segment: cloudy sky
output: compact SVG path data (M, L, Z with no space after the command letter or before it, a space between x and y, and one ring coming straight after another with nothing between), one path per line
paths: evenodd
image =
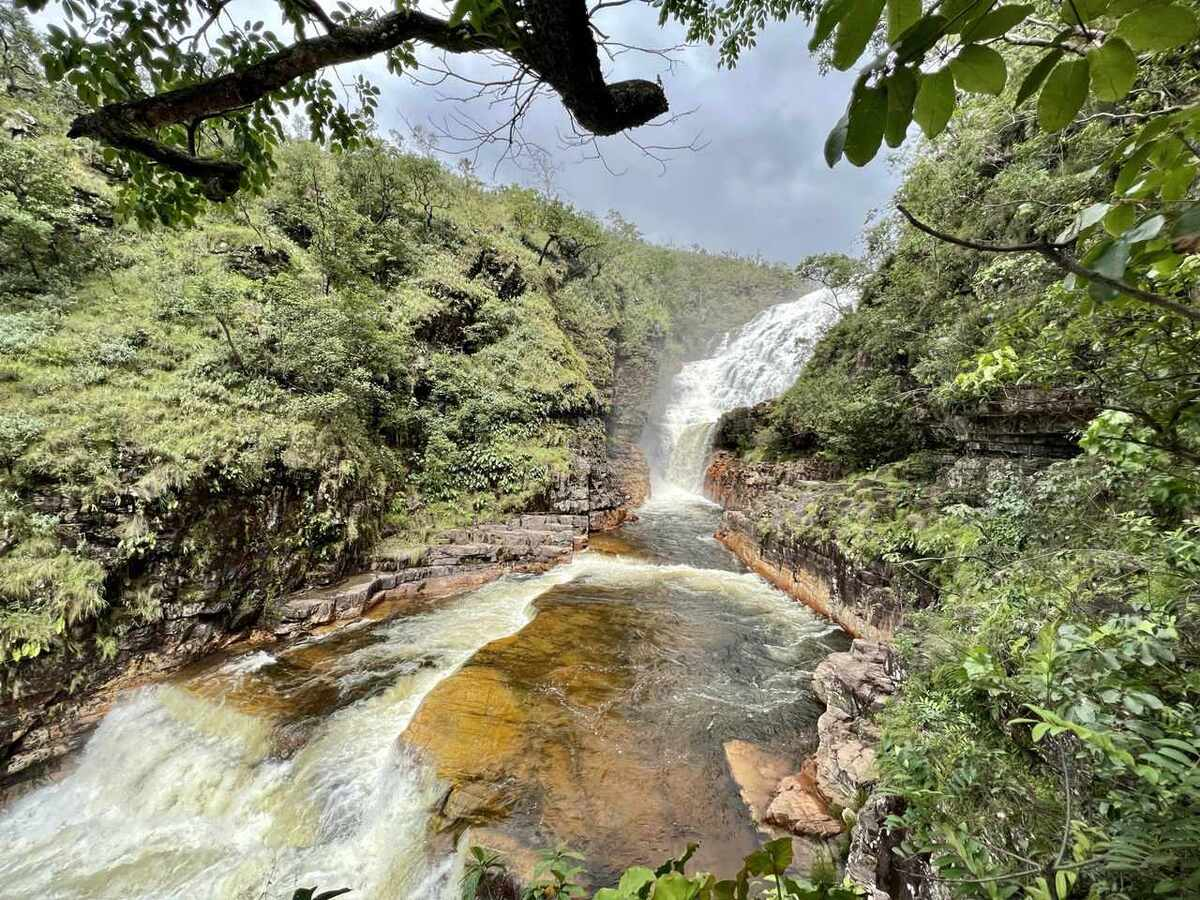
M554 166L553 190L569 202L601 215L615 208L653 240L683 246L697 245L790 263L809 253L833 250L852 252L869 211L887 205L898 178L885 153L862 170L843 162L830 171L821 157L825 135L843 112L853 75L834 72L822 75L807 50L807 27L800 21L771 25L733 71L717 69L717 51L706 46L683 49L669 68L662 58L629 52L608 65L611 79L661 76L673 113L693 111L669 127L640 129L635 134L644 144L673 145L703 144L703 148L672 153L664 166L646 157L621 136L599 142L609 169L577 148L562 148L560 135L569 130L567 116L553 94L541 100L524 123L524 136L551 152ZM471 91L460 83L433 87L390 76L377 58L343 72L343 78L361 69L381 88L378 116L381 133L416 126L444 131L449 117L462 106L449 99ZM682 30L673 25L660 30L655 9L637 2L602 10L596 21L614 41L645 47L668 47L683 42ZM477 174L489 181L541 184L541 177L508 163L494 167L499 148L491 148L478 159ZM232 6L236 19L259 18L277 26L278 6L271 0L243 0ZM455 58L454 71L472 78L487 78L489 65L477 55ZM495 121L501 114L476 101L467 111L478 121ZM431 11L445 11L444 0L420 0ZM50 4L40 21L56 19L58 4ZM454 142L442 138L440 147L449 152Z
M655 241L763 256L790 263L809 253L831 250L852 251L869 211L887 204L898 178L884 153L863 170L843 162L830 171L821 157L825 135L843 112L853 75L833 72L822 75L807 50L807 27L801 22L773 24L734 70L717 69L717 51L706 46L682 50L669 70L662 59L630 52L611 65L613 78L661 76L673 112L696 110L667 128L643 128L637 136L646 144L688 145L698 136L704 148L672 153L663 168L620 137L605 139L601 145L612 174L577 148L562 149L559 136L568 121L555 96L546 97L525 125L525 135L554 152L556 190L566 199L599 215L616 208ZM443 98L463 95L463 86L430 87L389 79L381 66L368 69L382 90L379 117L383 130L413 124L444 128L455 103ZM682 44L681 29L659 29L655 10L636 3L602 11L597 21L614 40L646 47ZM537 182L535 174L502 164L494 177L500 181ZM476 78L486 72L481 60L455 59L455 70ZM487 180L493 179L493 161L485 151L476 170ZM476 103L475 118L486 119L489 111ZM440 144L448 150L454 143L443 138Z

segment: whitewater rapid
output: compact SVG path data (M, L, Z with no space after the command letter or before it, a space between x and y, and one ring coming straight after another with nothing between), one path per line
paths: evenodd
M723 343L716 356L683 366L660 430L668 466L639 522L625 528L617 550L579 553L573 562L538 576L507 576L482 588L382 622L364 621L290 647L221 657L169 682L124 694L57 780L0 809L0 898L54 897L62 900L286 898L298 887L349 888L362 900L456 900L464 849L435 834L435 812L449 790L433 762L403 737L424 704L482 657L490 658L527 720L495 722L523 747L502 777L548 804L522 824L534 846L554 845L562 833L591 852L601 877L650 849L664 858L694 838L704 842L698 862L714 868L740 858L759 840L725 768L722 741L749 738L786 750L819 714L808 689L809 668L842 637L831 627L740 566L711 536L720 512L695 495L717 418L728 409L774 397L787 388L814 341L837 314L820 291L767 310ZM555 757L570 752L567 775L553 768Z
M821 288L792 301L768 307L733 335L726 335L714 356L685 363L672 382L669 399L660 425L653 433L649 456L655 462L657 490L674 486L699 493L716 426L722 414L739 407L751 406L781 395L798 376L816 341L834 324L851 299L844 293Z

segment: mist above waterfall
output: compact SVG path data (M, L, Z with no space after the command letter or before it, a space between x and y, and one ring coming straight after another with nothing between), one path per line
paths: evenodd
M794 300L767 308L733 335L726 335L714 356L686 363L673 380L667 405L660 424L652 432L648 450L656 485L698 491L702 485L704 470L717 422L724 412L777 397L790 386L811 354L814 344L838 318L849 299L845 293L822 288Z

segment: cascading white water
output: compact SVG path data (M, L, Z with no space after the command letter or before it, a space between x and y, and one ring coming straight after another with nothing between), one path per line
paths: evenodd
M547 597L575 590L559 607L600 610L579 635L554 643L533 686L564 705L551 724L563 729L581 715L591 744L572 735L542 748L547 759L569 748L571 778L546 783L567 792L566 808L580 804L573 780L594 774L583 790L601 793L598 809L619 812L609 831L654 840L667 833L679 847L695 833L696 822L663 821L697 792L685 778L696 766L696 783L718 793L725 782L720 742L731 737L773 740L782 724L804 728L809 658L823 656L835 630L752 574L745 573L712 539L712 507L695 497L663 492L627 537L650 561L590 552L539 577L509 576L483 588L385 622L364 622L274 653L256 649L178 681L127 694L117 703L61 780L35 791L0 811L0 897L111 898L279 898L302 886L349 887L364 900L451 900L458 896L463 853L431 838L434 813L446 789L424 752L412 749L405 736L424 702L488 647L522 639ZM792 382L816 338L837 316L828 294L816 292L758 315L711 358L688 364L675 380L662 431L668 479L695 489L721 412L778 395ZM649 781L633 789L607 776L614 757L627 760L647 751L643 731L657 727L683 735L670 750L656 738L643 765L657 765ZM731 838L751 839L719 803L692 811L713 834L707 852L745 854ZM597 729L619 699L629 706L615 733L629 725L630 744L600 747L601 762L584 766ZM591 640L616 644L636 639L637 652L614 651L616 670L597 670ZM653 805L657 793L676 778L684 780L666 812ZM539 726L518 717L495 725L509 735ZM521 649L539 658L536 634ZM604 824L587 819L587 836ZM561 818L565 799L552 795ZM553 827L540 838L553 844Z
M559 586L574 584L611 591L632 589L639 596L662 585L739 611L790 653L830 634L830 626L785 599L756 575L682 565L664 565L599 554L588 554L540 576L510 576L429 610L376 625L368 623L278 653L252 651L187 682L147 688L127 695L105 718L72 769L62 780L25 796L0 815L0 897L50 897L72 900L289 897L296 886L351 887L362 900L456 900L462 854L430 844L428 827L445 785L402 737L424 699L485 645L519 632L536 615L535 600ZM765 687L752 685L754 709L794 702L796 676L781 672ZM291 752L287 733L304 735Z
M104 720L70 773L60 782L22 798L0 820L0 896L75 898L247 898L291 896L291 888L315 883L325 888L353 886L361 898L425 898L455 896L454 859L431 860L426 853L425 826L441 785L397 739L429 692L489 641L517 632L532 619L534 599L572 576L565 567L535 579L504 579L429 612L401 618L386 626L379 638L333 650L320 641L298 646L278 660L260 651L240 658L188 686L163 685L128 695ZM278 730L308 695L353 696L371 678L387 686L328 714L303 746L289 757ZM278 688L262 677L247 691L239 691L239 680L281 667L294 673Z
M781 395L797 377L816 340L834 323L849 300L845 293L822 288L789 302L778 304L761 312L731 338L727 334L714 356L685 364L673 380L670 397L651 455L658 465L658 481L690 491L699 491L717 422L723 413L739 407L753 405Z

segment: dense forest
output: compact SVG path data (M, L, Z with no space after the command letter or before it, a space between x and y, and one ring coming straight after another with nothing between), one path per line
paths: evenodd
M714 448L756 474L755 541L833 549L851 567L885 574L905 609L895 637L904 685L879 714L877 792L891 803L887 824L924 897L1136 898L1200 896L1200 380L1198 7L1183 0L1072 0L1015 6L969 2L665 2L654 5L734 65L773 19L809 18L815 53L838 70L866 63L825 148L827 161L861 164L908 141L898 201L866 230L861 256L812 256L795 269L727 255L652 245L616 212L601 220L545 190L485 184L467 165L451 172L417 135L362 136L310 80L221 133L237 171L200 160L174 110L155 120L167 142L147 149L102 115L133 102L133 118L159 115L79 57L74 31L38 36L20 11L0 8L0 539L0 687L12 699L64 660L107 660L171 602L232 600L231 620L249 623L288 591L350 572L383 540L418 543L442 529L536 509L583 449L609 443L622 407L650 403L617 396L622 369L645 389L769 306L817 283L842 296L841 314L782 397L723 416ZM685 875L686 858L630 871L605 898L850 898L867 894L833 864L793 879L791 843L775 841L751 857L735 880ZM539 72L592 131L620 130L660 111L654 85L634 86L648 107L595 109L567 64L533 52L510 7L541 23L538 3L460 3L441 45L468 37ZM552 852L526 897L583 897L572 855ZM477 848L467 871L470 896L509 896L498 857ZM284 100L308 102L311 136L280 126ZM143 46L109 67L118 82L142 63ZM232 527L250 564L224 571ZM146 78L162 92L177 80L165 64ZM229 50L255 60L262 48L250 40ZM196 128L232 106L198 112Z
M1200 887L1193 848L1200 845L1197 705L1200 461L1200 336L1193 318L1064 278L1062 269L1040 255L985 252L947 242L946 235L997 247L1093 229L1108 241L1149 220L1141 263L1158 292L1196 298L1197 263L1189 239L1166 237L1154 215L1190 215L1197 161L1189 138L1167 125L1172 111L1195 102L1195 46L1154 57L1125 101L1086 107L1067 129L1048 134L1013 105L1013 94L1040 58L1036 47L1006 49L1011 87L1000 95L966 98L942 135L913 159L896 199L920 224L937 223L938 238L893 212L867 233L864 259L814 258L812 272L862 299L822 341L797 382L774 404L725 418L721 443L752 460L820 459L846 476L790 521L762 521L813 542L831 540L860 563L887 562L923 610L908 618L899 636L908 676L900 697L884 714L880 762L884 789L907 801L900 819L910 851L928 851L956 894L993 897L1194 896ZM961 457L967 449L983 452L972 464Z
M342 571L382 538L413 535L523 509L567 469L570 447L604 435L617 357L637 362L651 385L660 360L694 355L712 339L793 290L799 279L789 270L738 257L652 246L616 214L602 222L553 196L520 186L487 187L468 171L453 172L400 139L373 139L357 151L335 155L306 140L289 139L278 150L276 177L264 195L205 209L184 227L154 227L152 203L119 182L103 156L63 137L75 101L34 74L42 45L19 12L1 9L6 51L0 112L7 130L0 145L3 373L0 449L3 458L4 552L0 557L0 638L6 691L21 691L21 662L48 653L114 654L120 635L160 616L159 586L141 578L160 541L169 540L183 581L202 580L221 544L229 510L271 501L275 488L293 485L304 507L257 546L266 567L254 588L238 587L239 617L256 615L267 598L294 587L315 570ZM227 512L198 522L198 506Z

